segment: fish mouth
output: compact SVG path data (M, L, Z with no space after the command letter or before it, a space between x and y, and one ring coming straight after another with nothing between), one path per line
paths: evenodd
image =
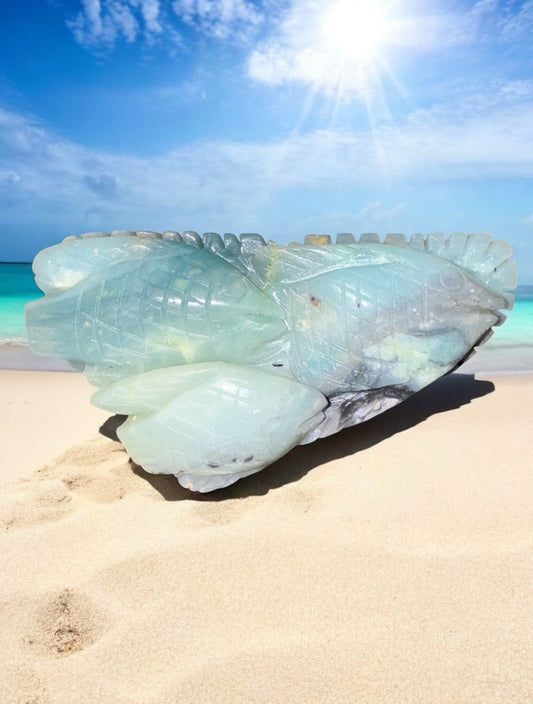
M482 312L488 315L492 315L496 317L496 322L482 333L472 345L462 358L452 367L448 373L451 373L455 371L474 356L480 347L484 345L491 339L494 334L494 328L503 324L507 316L499 310L488 310Z
M492 310L494 311L490 311L493 315L497 316L497 320L493 325L493 327L497 327L502 325L505 321L507 318L507 314L503 312L501 311L503 310ZM511 306L505 309L507 310L511 310L512 308L512 303Z
M449 370L448 374L455 371L475 355L479 347L485 344L494 334L494 330L490 328L482 335L479 338L463 357ZM496 324L501 324L502 321Z

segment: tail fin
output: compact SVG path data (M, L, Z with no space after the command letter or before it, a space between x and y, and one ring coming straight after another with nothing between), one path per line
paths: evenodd
M34 259L33 268L37 285L46 295L55 295L66 290L95 273L111 265L135 259L140 259L149 250L155 252L168 247L166 242L123 235L110 237L100 233L88 233L80 238L70 236L61 243L41 250Z

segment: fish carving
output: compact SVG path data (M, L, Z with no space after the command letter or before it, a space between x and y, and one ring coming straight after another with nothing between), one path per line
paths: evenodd
M440 235L387 235L383 244L376 235L339 234L335 245L327 235L308 235L303 244L267 244L258 234L225 235L184 232L115 231L71 237L38 253L33 265L36 281L46 295L25 308L29 345L35 353L70 360L99 389L91 399L95 405L130 417L116 432L133 460L149 472L175 474L182 486L201 493L224 487L271 464L298 444L308 443L368 419L388 409L461 365L505 318L503 311L512 308L517 269L509 243L484 233Z

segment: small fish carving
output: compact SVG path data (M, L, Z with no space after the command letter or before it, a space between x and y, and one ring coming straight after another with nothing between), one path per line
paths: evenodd
M382 244L376 234L362 234L358 241L349 233L339 234L335 245L327 235L307 235L303 244L276 245L253 233L240 235L186 232L115 231L111 233L85 233L39 252L33 264L35 279L45 296L27 305L26 320L30 348L38 354L70 360L99 389L91 399L95 405L130 417L116 432L133 460L149 472L175 474L182 486L201 493L221 488L264 468L294 447L332 434L385 411L462 364L505 318L503 311L511 309L517 274L510 244L484 233L441 235L388 235Z

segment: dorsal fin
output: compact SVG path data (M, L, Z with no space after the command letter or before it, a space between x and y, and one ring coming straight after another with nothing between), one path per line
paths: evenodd
M517 286L517 270L516 263L512 258L512 249L509 243L504 240L493 239L491 235L483 232L473 233L455 232L447 238L441 233L430 234L422 239L426 252L445 259L468 271L487 287L505 297L511 308L514 296L508 292ZM419 235L413 235L408 246L420 249L421 240Z
M418 233L411 235L409 242L402 234L389 234L385 236L384 244L424 251L428 253L445 259L468 271L487 287L496 292L504 295L511 306L513 299L513 295L507 292L517 287L517 270L516 263L512 258L512 249L510 244L504 240L494 239L490 234L482 232L473 233L455 232L446 237L443 233L432 233L425 235ZM380 239L374 235L372 240L369 235L361 235L359 242L364 243L371 241L376 244Z
M402 234L388 234L384 239L383 245L408 248L426 252L450 261L476 277L479 281L492 290L503 295L510 309L514 299L513 293L508 293L517 286L517 270L516 263L512 258L512 248L505 240L493 239L491 235L483 232L472 233L456 232L447 237L443 233L413 234L409 240ZM226 233L224 240L216 233L206 232L202 239L196 232L186 231L181 235L173 230L162 234L163 240L173 240L211 251L245 272L251 270L247 260L266 244L263 238L255 233L241 235L240 239L231 233ZM91 239L96 237L133 235L146 240L162 238L159 233L148 231L131 231L120 230L109 233L94 232L81 235L82 239ZM380 242L379 236L373 233L362 234L358 240L350 233L341 233L337 238L337 244L375 244ZM329 235L307 235L304 244L329 246L331 240Z
M507 241L493 238L490 234L482 232L471 233L457 232L446 237L443 233L432 233L425 235L418 233L412 234L409 240L402 234L386 234L383 244L423 251L450 261L468 272L493 291L500 294L507 300L508 308L512 307L514 296L510 291L517 287L517 264L512 258L512 247ZM381 242L376 234L362 234L359 239L359 244L371 243L375 244ZM343 232L342 239L347 236Z

